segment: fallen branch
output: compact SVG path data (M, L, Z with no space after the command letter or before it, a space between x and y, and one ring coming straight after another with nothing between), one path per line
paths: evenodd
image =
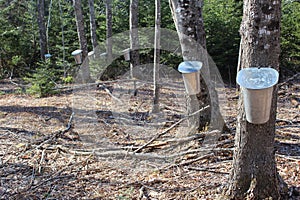
M199 110L181 119L168 128L162 132L156 135L146 143L140 147L136 150L135 149L134 153L137 153L146 147L154 141L160 137L166 134L175 127L181 123L186 120L190 117L195 115L209 108L211 106L207 106L203 108L202 108Z
M283 122L287 123L291 125L293 124L293 121L284 119L280 119L278 118L277 117L276 122Z
M203 132L201 133L195 134L191 136L179 138L174 138L166 140L163 140L163 142L172 143L183 143L188 142L202 138L203 138L207 135L206 134L212 133L210 132Z
M204 188L209 188L213 189L214 187L215 192L218 193L217 190L217 188L221 187L224 185L220 183L218 184L212 184L208 185L206 184L202 184L186 192L192 192L200 189L201 188L206 187Z
M30 190L34 190L40 187L46 183L51 181L56 180L64 179L73 177L75 176L71 174L71 175L58 176L49 178L43 181L42 181L36 185L30 188Z
M278 83L278 87L280 87L290 81L298 77L299 77L300 73L298 73L294 74L294 75L283 82L279 84Z
M120 147L100 148L88 150L84 149L80 149L70 150L69 148L58 145L55 149L53 146L47 147L46 151L47 150L53 150L58 148L59 149L66 153L72 154L74 155L89 156L93 155L106 158L107 157L111 157L122 158L126 157L130 158L145 159L152 159L165 160L172 159L190 154L192 154L214 152L233 151L233 148L216 148L212 147L210 148L208 147L189 150L184 151L177 153L164 155L160 154L152 153L136 153L131 151L137 147L133 147L135 146Z
M139 190L139 195L138 199L141 200L145 198L148 200L149 199L150 199L148 194L144 186L142 186Z
M281 126L276 126L276 129L280 129L289 128L300 128L300 125L283 125Z
M39 163L38 166L38 173L41 174L42 170L42 166L44 162L45 153L45 149L43 149L42 152L41 158Z
M219 148L207 149L209 148L201 149L195 149L182 152L173 154L165 155L158 154L154 153L139 153L131 152L124 150L116 150L101 152L96 151L92 150L67 150L67 147L66 150L67 151L71 154L83 156L89 156L93 155L105 158L111 157L115 157L117 159L131 158L147 160L161 160L165 162L169 160L173 159L190 154L214 152L223 151L231 151L234 150L230 148L228 149ZM211 153L204 156L210 155L209 156L215 155L214 154L214 153ZM186 165L184 164L176 164L176 166L181 165ZM192 162L196 162L192 160L193 161L189 161L186 163Z
M171 107L167 105L163 105L163 108L167 110L174 111L178 113L184 113L184 111L182 110L180 110L176 108Z
M209 157L214 156L214 153L209 153L211 154L207 154L203 156L193 159L180 163L176 164L173 164L166 167L161 168L160 170L166 170L170 169L174 167L180 167L191 164L198 161L208 158L211 158Z
M88 87L94 86L98 87L99 85L106 84L116 83L129 82L140 81L138 82L152 83L150 82L141 80L131 79L119 79L121 80L104 81L98 81L94 83L90 83L74 85L68 86L56 87L55 90L77 90L82 89Z
M279 157L294 161L298 161L299 162L300 161L300 157L298 156L290 156L279 154L276 153L275 155Z
M15 85L20 88L23 90L21 91L25 91L26 89L29 85L20 84L15 82L10 78L9 77L10 83L13 83L11 84Z
M231 151L235 150L232 148L198 148L200 149L195 149L182 152L177 155L181 156L189 154L201 153L206 152L218 152Z
M57 182L56 181L66 178L74 177L75 176L71 174L67 175L61 175L62 172L71 167L77 166L83 164L87 162L87 160L91 157L89 157L84 160L77 163L71 163L73 156L67 164L66 162L66 166L58 171L55 171L52 175L51 173L50 178L46 179L46 180L44 179L34 185L33 184L33 183L27 187L28 188L20 192L13 195L19 195L21 193L34 190L37 189L42 186L49 182L53 181Z
M23 156L27 153L31 152L36 149L39 149L45 144L60 136L64 134L70 130L72 126L72 122L74 114L74 112L73 112L70 117L67 125L65 129L61 130L58 131L53 133L52 135L44 137L43 139L38 141L34 141L29 144L30 146L34 146L36 148L30 149L25 149L27 150L23 153L18 155L18 157L22 157ZM36 145L38 146L35 146Z
M214 173L222 174L226 174L226 175L230 173L228 172L224 172L212 170L211 168L203 168L191 167L186 168L189 170L200 171L202 171Z
M109 89L105 87L103 87L105 92L108 94L110 94L108 95L112 97L112 98L120 103L125 103L123 101L113 95Z
M64 134L70 130L72 126L72 121L74 116L74 112L73 112L70 117L67 125L65 129L61 130L58 131L53 134L51 135L53 136L47 137L47 139L41 142L42 141L40 141L36 143L41 143L34 149L38 149L42 146L50 141L51 141L55 138L59 137L59 136Z
M175 144L171 147L173 148L177 148L175 147L182 145L180 144L185 144L191 141L206 138L204 137L212 133L219 132L217 131L212 131L210 132L205 132L198 134L193 135L188 137L178 138L174 138L165 140L161 140L160 142L156 144L157 143L149 144L148 147L151 148L157 148L163 146L170 145L170 143L171 143ZM141 147L134 147L136 150Z

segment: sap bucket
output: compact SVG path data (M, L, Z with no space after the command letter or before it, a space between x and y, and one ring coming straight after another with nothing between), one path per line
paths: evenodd
M79 49L74 51L70 54L73 56L74 56L76 64L82 64L82 50Z
M185 61L179 64L178 71L182 73L185 86L186 90L189 95L194 95L199 93L200 91L200 70L202 67L202 62L196 61Z
M246 117L247 121L254 124L261 124L266 123L269 119L272 100L273 86L278 83L279 73L275 69L269 68L246 68L239 71L237 75L237 82L242 88Z
M130 49L129 48L124 50L123 49L122 53L124 57L125 61L130 61Z

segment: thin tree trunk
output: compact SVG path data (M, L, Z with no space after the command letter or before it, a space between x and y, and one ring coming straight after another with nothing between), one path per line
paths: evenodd
M63 53L62 57L63 56L62 60L63 58L64 73L64 77L65 79L67 75L66 64L65 60L66 54L65 42L64 31L64 25L63 12L61 4L61 1L59 0L58 2L59 6L60 16L61 25L62 39Z
M90 24L91 40L92 44L94 53L96 56L96 48L98 45L97 37L96 32L97 27L96 24L95 17L94 0L88 0L89 5L90 19Z
M106 36L107 56L108 61L112 60L112 4L111 6L112 2L111 0L106 0L106 25L107 29Z
M161 7L160 0L155 0L155 29L154 48L154 68L153 70L154 92L153 112L155 113L159 112L159 97L160 87L159 80L160 60L160 39L161 33L160 29L161 19Z
M44 17L45 17L45 0L38 0L38 5L37 3L38 11L38 21L39 33L40 39L39 37L40 49L40 56L42 60L45 60L45 55L47 52L47 44L46 29Z
M139 46L138 27L138 0L130 0L130 25L129 23L130 31L130 75L133 80L134 77L133 72L133 68L139 65ZM136 82L134 82L134 94L136 95L137 90L136 89Z
M86 60L88 55L87 41L84 26L84 22L82 9L81 4L81 0L73 0L75 15L76 19L76 23L79 41L80 45L80 49L82 50L82 59L84 62L81 69L82 71L82 76L83 82L89 82L90 80L90 71L89 67L88 60Z
M229 185L226 192L227 199L280 199L279 178L276 167L274 144L277 101L277 88L274 86L270 119L266 124L252 124L246 121L245 114L243 97L241 92L239 103L239 111L235 143L236 148L234 153L233 168ZM258 67L271 67L279 71L280 39L280 1L258 0L244 0L244 7L243 18L240 30L241 36L241 40L239 65L241 68Z

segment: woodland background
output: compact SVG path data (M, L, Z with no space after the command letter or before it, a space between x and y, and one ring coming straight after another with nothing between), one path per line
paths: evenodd
M71 55L72 51L79 48L73 4L71 0L53 0L51 9L49 9L50 0L45 0L45 20L48 33L48 49L51 56L51 66L40 69L42 65L39 47L39 32L37 18L37 2L32 0L28 1L22 0L0 0L0 6L1 10L0 15L0 78L21 78L29 82L33 82L47 74L53 76L57 82L67 79L62 79L69 75L72 76L72 69L74 69L74 59ZM242 14L242 0L231 0L227 1L217 0L206 0L203 13L204 17L208 52L216 63L224 79L234 84L235 79L240 39L239 30ZM281 55L281 76L287 76L292 75L299 70L300 58L300 3L296 1L283 0L282 6ZM119 33L129 30L129 0L112 0L113 31L113 35ZM96 23L97 28L96 32L100 44L106 40L106 7L104 1L94 0ZM154 16L155 4L151 1L141 0L139 8L139 27L154 27ZM175 30L168 1L161 1L161 27L173 30ZM91 43L89 16L89 9L87 1L82 1L83 12L85 19L85 30L88 41L88 46L89 52L93 50ZM161 63L167 64L176 68L181 59L169 52L161 54ZM153 56L153 51L147 50L140 50L141 64L150 62ZM121 59L111 64L119 68L123 68L128 65Z
M224 120L228 128L217 141L217 148L208 154L192 153L204 149L198 148L204 140L206 132L190 137L174 138L174 133L181 130L176 125L185 119L184 103L173 103L184 96L183 88L162 88L161 95L166 121L159 130L143 133L142 129L152 123L148 115L152 102L153 89L147 83L140 88L139 94L130 96L129 107L124 106L131 126L124 127L112 114L111 110L116 110L115 98L110 89L125 88L126 96L132 85L127 87L126 82L119 82L112 79L129 69L128 64L121 55L109 65L100 83L93 83L78 87L73 82L78 69L71 52L80 48L73 4L73 0L45 0L45 25L47 29L47 53L52 55L50 59L46 59L40 54L38 15L38 2L43 0L0 0L0 163L0 198L5 199L217 199L228 181L233 159L234 137L238 113L238 92L235 83L240 43L239 29L242 18L243 0L205 0L203 12L208 52L218 67L226 86L224 90L226 103L223 108L226 112ZM288 199L299 199L300 149L299 125L300 93L299 89L300 41L300 1L282 0L282 11L280 77L277 111L275 141L276 168L287 186ZM112 2L112 36L129 30L129 0L94 0L98 43L102 45L100 53L105 53L105 42L107 38L106 13L107 2ZM144 159L145 163L129 159L128 154L143 147L143 151L136 156L146 156L152 153L167 151L169 147L181 156L168 162L155 162L150 159ZM139 0L139 27L155 27L154 1ZM76 127L78 118L74 117L74 102L83 107L82 112L91 110L95 119L92 132L89 126ZM168 1L161 1L161 27L176 31ZM97 149L84 149L82 138L96 132L97 138L115 145ZM183 59L172 52L160 51L160 63L175 70ZM89 6L87 1L81 0L89 53L93 50L90 32ZM140 65L154 62L154 49L139 49ZM117 146L126 156L106 157ZM173 149L178 143L188 150L183 155L181 149ZM89 118L83 113L82 122L89 123ZM76 97L82 97L82 101L76 101ZM151 133L157 139L152 141ZM101 109L104 103L107 110ZM140 132L145 135L138 137ZM89 94L95 94L91 99Z

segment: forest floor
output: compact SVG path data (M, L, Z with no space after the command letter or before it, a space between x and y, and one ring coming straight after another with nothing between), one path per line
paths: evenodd
M111 82L101 86L85 88L76 92L66 91L60 94L44 98L37 98L19 93L18 87L7 80L1 80L0 85L0 199L164 199L217 199L220 195L224 186L228 181L230 171L232 167L232 156L237 110L237 90L233 88L225 88L226 104L221 108L226 111L225 121L231 132L219 134L214 132L219 136L213 147L205 144L205 135L215 134L206 130L205 134L200 133L193 135L189 134L179 135L183 130L187 131L186 126L179 124L185 120L181 101L170 103L173 97L181 98L179 89L177 94L169 92L167 88L162 91L162 98L170 100L165 102L163 120L155 120L147 106L152 94L150 89L145 88L138 91L137 97L127 92L119 94L123 91ZM276 127L276 158L278 172L289 187L290 199L300 199L300 82L298 76L286 80L279 85L278 113ZM121 96L129 105L125 106L117 99ZM111 87L120 92L112 92ZM142 100L137 98L142 96Z

